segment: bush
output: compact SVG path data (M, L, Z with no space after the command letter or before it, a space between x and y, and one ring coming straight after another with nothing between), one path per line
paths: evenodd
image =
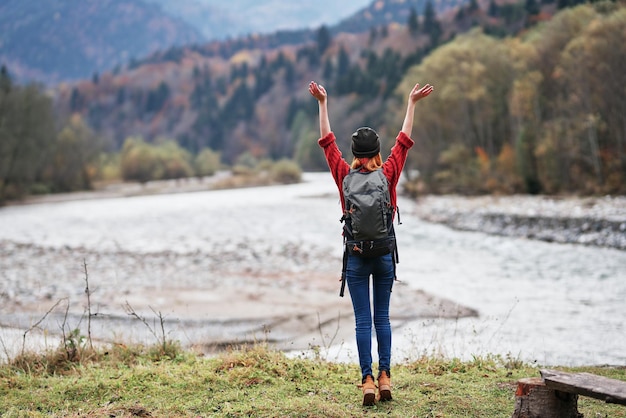
M233 174L238 175L253 175L257 168L259 168L259 162L250 152L245 152L239 156L236 160L234 165L232 169Z
M136 181L144 183L154 179L158 174L158 157L153 147L144 142L142 138L130 138L125 141L122 149L121 158L121 172L123 180L128 181Z
M477 160L472 154L469 148L462 144L453 144L441 153L438 161L441 168L434 174L434 181L437 192L442 193L452 193L471 194L476 192L479 188L479 170Z
M199 154L196 157L194 161L195 174L199 177L212 176L219 170L220 166L220 154L208 148L203 148Z
M172 141L167 141L159 145L147 144L143 139L133 138L128 138L124 144L121 155L121 168L122 178L127 181L138 181L144 183L152 180L175 179L189 177L194 174L191 162L191 155L176 143Z
M273 164L270 170L272 180L282 184L290 184L297 183L301 181L302 173L300 168L298 164L291 160L283 159Z
M30 190L30 194L37 195L43 195L48 194L51 192L49 187L45 184L41 183L35 183L31 185Z
M167 141L162 144L155 147L159 162L160 168L159 174L154 180L167 179L176 179L190 177L194 174L191 161L191 156L189 152L181 147L174 141Z
M95 180L104 181L113 181L122 179L121 160L121 154L113 153L101 153L96 164L96 173L94 177Z

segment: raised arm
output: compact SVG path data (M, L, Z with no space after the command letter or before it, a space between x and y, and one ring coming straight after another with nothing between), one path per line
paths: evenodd
M309 91L312 96L316 98L318 102L319 112L319 116L320 134L322 138L323 138L331 132L330 124L329 120L327 104L327 93L323 86L311 81L309 85Z
M431 94L433 90L433 86L427 84L421 88L418 82L413 88L410 93L408 99L406 113L402 127L401 131L408 136L411 137L412 127L413 129L414 111L416 102L427 96Z

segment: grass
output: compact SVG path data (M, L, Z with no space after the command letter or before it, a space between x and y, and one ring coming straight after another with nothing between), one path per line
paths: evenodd
M0 416L5 417L319 417L510 417L514 409L516 381L524 377L539 377L538 368L512 359L499 357L475 358L471 361L426 357L414 362L393 366L392 371L393 401L371 407L361 407L361 391L357 386L360 373L357 365L328 362L321 358L291 358L262 344L231 350L212 358L205 358L182 350L175 342L148 347L127 347L122 345L93 349L84 346L78 351L68 351L66 347L40 354L25 353L0 366ZM626 407L608 404L581 396L578 409L587 417L626 417ZM591 367L565 370L590 372L626 381L626 368Z

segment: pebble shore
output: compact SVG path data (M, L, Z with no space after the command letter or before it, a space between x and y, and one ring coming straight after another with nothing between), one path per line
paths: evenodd
M164 312L168 336L205 352L233 343L264 338L285 349L303 349L334 333L338 341L354 338L349 298L338 298L337 266L342 261L323 248L305 258L293 252L293 247L272 248L232 248L227 245L200 253L105 251L93 251L85 248L49 247L27 242L19 243L0 239L0 338L5 354L22 346L23 333L44 316L55 303L63 301L39 328L43 336L58 333L65 322L85 327L85 277L88 269L95 315L93 324L95 333L109 341L131 336L146 341L153 337L145 325L131 317L124 307L131 307L140 315L153 321L157 312ZM456 229L555 242L597 246L626 250L626 197L599 197L491 196L471 197L447 195L422 197L417 200L416 215L425 221L444 224ZM394 322L398 326L410 319L477 316L478 312L448 300L409 289L394 293ZM95 192L78 198L99 198ZM24 203L47 203L45 198ZM320 265L320 258L329 261Z
M586 197L558 197L518 195L512 196L488 196L470 197L451 195L444 196L426 196L418 199L417 210L418 216L425 221L444 224L458 230L478 231L496 235L522 237L550 242L579 244L614 248L626 251L626 196Z
M228 346L264 341L284 350L305 350L313 346L352 340L354 328L349 297L340 298L338 277L341 260L321 250L307 257L296 255L287 247L279 249L238 248L237 252L228 249L190 253L166 252L93 251L85 248L53 247L0 240L0 360L16 355L26 342L34 350L55 346L62 331L67 335L77 327L83 336L91 333L98 342L153 343L163 337L181 342L184 346L207 355ZM396 294L391 319L396 327L416 318L458 318L478 315L476 311L446 299L427 294L422 291L405 288ZM93 313L88 331L88 308ZM88 306L87 285L91 294Z

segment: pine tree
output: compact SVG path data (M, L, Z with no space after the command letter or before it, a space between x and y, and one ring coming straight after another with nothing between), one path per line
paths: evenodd
M495 2L495 0L490 0L488 11L488 15L491 17L498 17L500 13L499 12L499 7Z
M422 30L423 33L427 34L430 38L433 46L438 44L442 31L441 24L437 19L435 10L431 0L428 0L425 6L424 15L424 20Z
M373 45L376 40L378 36L378 32L376 27L371 27L373 28L370 28L369 36L369 40L368 42L370 46Z
M319 54L321 55L327 50L330 45L332 41L331 37L330 32L326 26L322 25L317 32L317 42Z
M412 36L416 36L419 32L419 25L417 13L416 14L415 8L411 7L409 17L407 23L408 28L409 32Z
M330 59L326 59L324 63L323 71L322 74L322 78L325 80L329 80L332 78L334 69L332 62Z
M347 74L350 68L350 61L349 56L347 52L343 46L342 46L339 52L338 59L337 70L337 74L340 78L341 77Z
M11 89L12 85L12 81L7 68L4 64L0 68L0 92L7 94Z
M526 0L525 5L525 9L528 14L528 15L533 16L538 15L540 12L540 6L537 0Z

